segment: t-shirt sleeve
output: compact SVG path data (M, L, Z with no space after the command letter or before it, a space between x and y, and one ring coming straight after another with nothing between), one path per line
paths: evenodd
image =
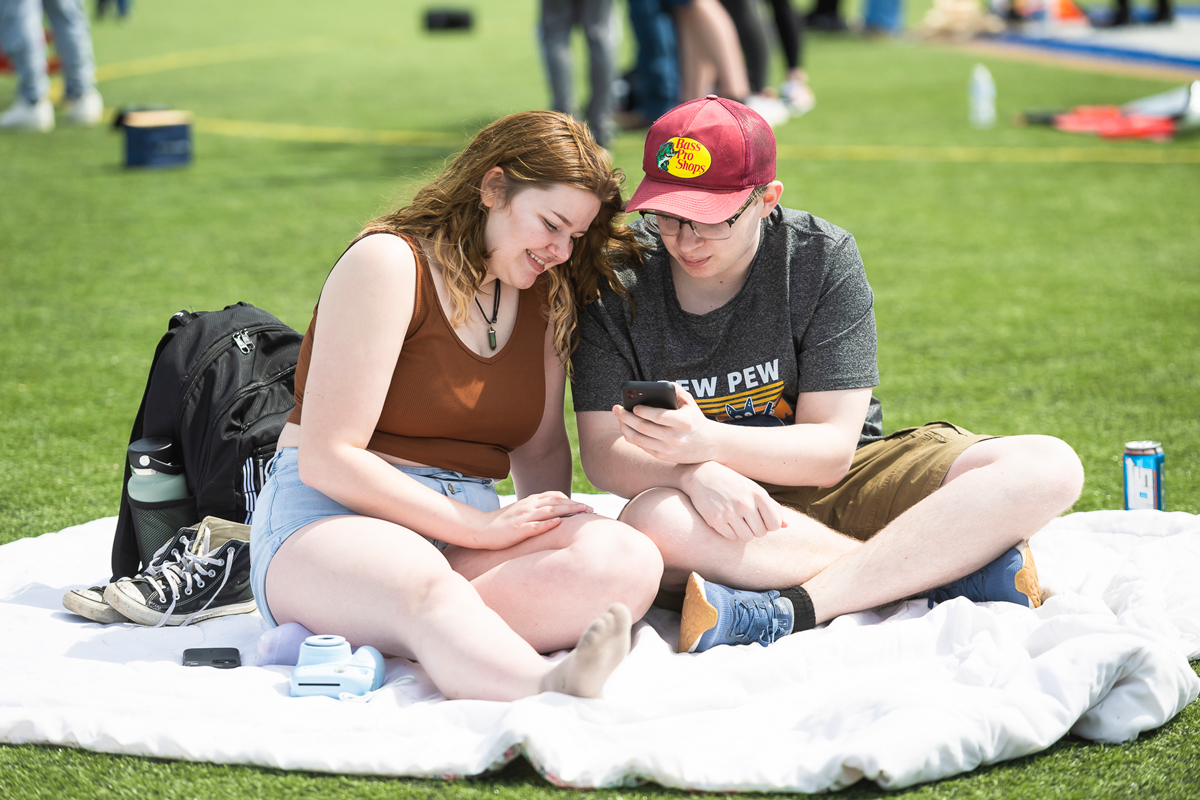
M865 269L853 237L847 234L832 245L827 256L826 270L817 307L801 338L796 344L800 379L799 392L829 391L873 387L879 384L876 331L873 309L873 293L865 275Z
M627 327L622 325L620 317L614 318L605 304L605 299L613 303L616 296L606 293L603 299L591 303L581 310L578 319L579 342L572 356L572 395L575 412L609 410L620 401L620 386L624 381L636 379L632 360L632 345Z

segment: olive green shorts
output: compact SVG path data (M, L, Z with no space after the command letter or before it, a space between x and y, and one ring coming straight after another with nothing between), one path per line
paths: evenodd
M837 531L860 540L867 540L905 511L938 489L954 461L971 445L996 437L973 434L950 423L938 421L919 427L899 430L882 439L860 447L845 478L833 487L790 487L761 483L778 503L795 509Z

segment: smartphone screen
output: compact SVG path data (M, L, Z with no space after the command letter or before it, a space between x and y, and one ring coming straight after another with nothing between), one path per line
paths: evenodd
M646 405L657 408L668 409L678 409L678 401L674 384L666 381L651 382L643 381L627 381L622 384L622 404L625 409L631 411L636 405Z
M232 668L240 666L240 652L235 648L193 648L184 650L182 662L184 666L208 666L225 669Z

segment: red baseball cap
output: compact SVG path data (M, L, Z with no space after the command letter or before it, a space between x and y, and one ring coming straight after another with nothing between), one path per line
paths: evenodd
M626 211L653 210L703 223L717 223L730 218L755 188L773 181L776 175L776 141L770 126L759 114L742 104L712 95L679 105L660 117L648 131L643 158L644 178L627 205Z

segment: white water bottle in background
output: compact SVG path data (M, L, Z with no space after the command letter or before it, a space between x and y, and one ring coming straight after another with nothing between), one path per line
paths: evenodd
M994 127L996 120L996 109L995 105L996 89L992 75L984 64L978 63L973 66L969 82L969 119L972 127L983 129Z

